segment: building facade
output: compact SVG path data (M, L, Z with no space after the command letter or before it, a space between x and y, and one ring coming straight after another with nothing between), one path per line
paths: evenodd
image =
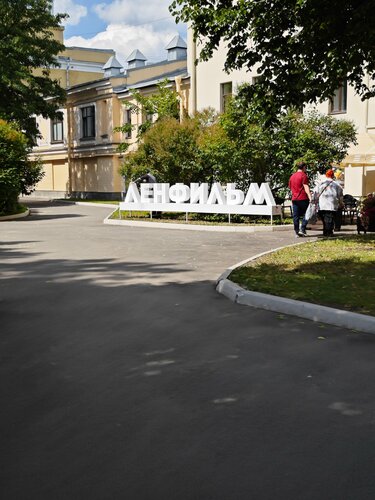
M345 84L339 87L332 101L327 101L315 107L322 113L333 115L338 119L347 119L353 121L357 129L358 144L351 146L346 157L342 163L345 177L344 193L359 197L375 191L375 98L362 102L360 98L355 94L354 89ZM199 55L199 46L193 41L192 30L188 29L188 67L191 77L190 108L191 112L211 107L222 113L225 109L226 103L239 84L246 82L252 84L259 75L255 66L249 73L246 69L233 71L229 74L224 71L226 51L223 43L208 62L199 62L196 66L194 62Z
M186 43L177 35L166 47L166 59L158 63L148 64L145 56L138 50L134 50L127 59L127 68L123 68L112 51L98 51L86 52L92 56L100 55L101 61L84 61L92 68L97 65L98 72L84 72L79 81L76 71L84 65L82 60L78 66L78 59L70 60L69 73L64 65L53 71L60 71L60 78L67 91L67 101L63 111L63 120L47 120L41 117L36 117L42 135L33 151L34 156L42 159L45 175L37 186L33 196L54 197L63 197L70 196L83 198L118 199L124 188L122 179L119 172L123 156L118 150L119 143L128 142L131 150L136 147L137 128L145 118L142 113L137 114L129 113L124 104L133 100L132 89L136 89L146 95L154 93L159 82L167 80L169 85L179 91L182 109L187 106L189 87L187 68ZM134 130L129 133L116 132L115 128L131 122ZM72 58L73 53L80 53L78 48L66 49ZM107 56L104 61L102 52Z

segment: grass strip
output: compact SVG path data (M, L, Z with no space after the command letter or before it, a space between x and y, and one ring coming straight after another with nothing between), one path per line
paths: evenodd
M188 213L188 224L219 225L226 225L231 226L236 225L240 226L249 225L270 225L270 218L265 218L254 216L247 216L231 215L231 223L228 222L228 215L218 214L210 214ZM150 217L150 212L130 211L121 211L121 218L118 209L111 215L111 219L118 219L134 221L160 222L167 223L175 223L186 224L186 217L185 213L169 212L162 212L159 217L153 216L153 218ZM274 217L273 221L273 225L285 225L292 224L293 220L290 218L285 218L282 220L278 217Z
M20 204L18 204L15 210L16 211L8 212L0 212L0 216L1 216L17 215L25 212L28 210L27 206Z
M375 316L375 235L367 234L320 240L283 249L274 253L268 254L237 269L232 272L229 279L246 289L346 310Z

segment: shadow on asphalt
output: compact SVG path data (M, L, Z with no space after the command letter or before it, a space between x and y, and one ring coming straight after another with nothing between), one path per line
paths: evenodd
M26 219L20 219L17 221L33 220L31 221L40 220L48 220L59 219L72 218L85 217L85 215L81 214L61 214L47 215L44 213L40 213L36 210L35 209L31 209L30 214Z
M31 208L34 207L47 207L54 206L71 205L75 203L68 200L48 199L35 198L20 198L19 201L21 204L27 206Z
M158 277L166 277L162 284L173 283L173 279L167 279L171 274L183 272L192 272L192 270L172 263L168 264L153 264L141 262L120 262L110 258L106 259L69 260L63 259L40 259L31 265L26 261L18 262L17 259L24 259L29 256L37 256L38 252L17 250L17 244L34 243L26 241L22 242L12 242L12 244L0 243L0 272L5 280L9 276L11 280L16 277L24 279L45 278L50 283L70 283L74 286L80 283L87 285L99 286L125 286L129 281L144 282L155 285ZM2 264L1 261L8 261L14 259L13 263Z
M75 260L46 259L30 263L25 260L31 253L17 251L17 247L3 245L0 253L15 260L5 266L0 258L0 381L2 444L0 479L3 499L84 499L175 500L212 499L219 500L320 499L337 498L341 500L372 499L375 486L373 468L375 449L373 390L369 390L369 381L375 379L373 350L375 338L233 304L215 292L212 282L172 283L176 265L151 265L139 262L124 265L111 259Z

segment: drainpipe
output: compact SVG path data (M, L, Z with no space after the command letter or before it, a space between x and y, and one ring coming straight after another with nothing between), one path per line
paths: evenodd
M365 119L366 121L366 131L368 134L369 120L369 99L366 99L366 105L365 109L366 115ZM370 82L370 77L368 73L367 74L367 88L369 88Z
M366 182L367 166L363 166L362 179L362 195L366 195ZM366 99L366 132L368 135L369 131L369 99ZM368 89L370 85L370 76L368 72L367 74L367 85ZM367 156L366 158L366 163L367 161Z
M194 36L193 28L190 28L192 33L192 48L191 59L192 59L191 72L191 115L194 116L197 110L197 68L195 62L197 57L197 53L196 40Z
M183 120L184 114L184 106L182 88L182 81L181 77L175 77L175 81L176 91L178 93L179 97L179 116L180 124Z
M67 149L68 171L68 193L70 197L72 193L72 120L71 115L72 111L72 107L71 105L67 103Z

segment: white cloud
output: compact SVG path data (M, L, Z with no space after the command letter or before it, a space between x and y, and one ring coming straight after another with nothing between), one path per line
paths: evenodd
M54 0L54 13L68 13L69 17L62 23L65 25L78 25L81 20L81 18L86 17L87 13L87 9L84 5L77 4L72 0Z
M172 0L113 0L110 4L100 3L95 6L94 10L101 19L109 23L109 24L122 22L129 25L140 24L145 22L149 22L166 17L170 15L168 7Z
M97 34L93 38L86 39L80 36L74 36L64 41L67 46L78 46L92 48L103 48L115 50L116 55L121 63L125 64L126 58L130 55L133 50L138 49L143 53L149 62L156 62L167 58L165 47L177 33L176 26L158 31L155 30L153 25L132 26L125 24L111 24L107 26L106 30Z

